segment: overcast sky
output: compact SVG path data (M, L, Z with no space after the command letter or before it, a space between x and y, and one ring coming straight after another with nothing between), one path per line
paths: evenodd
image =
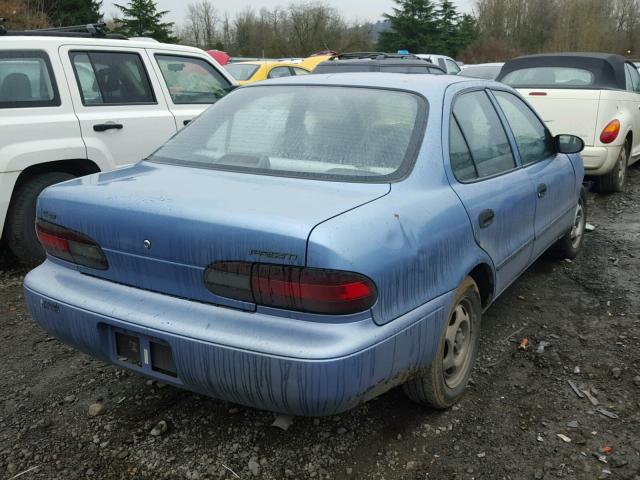
M337 8L349 19L369 20L373 21L381 19L383 13L389 12L394 4L393 0L327 0L327 3ZM251 5L255 10L264 7L271 8L277 6L287 6L291 0L211 0L215 7L221 12L228 12L233 14ZM171 11L167 16L168 20L178 23L182 23L186 6L191 0L157 0L159 9ZM118 11L112 4L127 4L128 0L103 0L103 11L107 19L116 16ZM463 12L470 11L474 0L453 0Z

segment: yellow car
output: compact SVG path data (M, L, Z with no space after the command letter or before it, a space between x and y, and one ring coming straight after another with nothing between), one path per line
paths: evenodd
M242 85L272 78L277 78L298 75L306 75L311 71L298 63L278 61L247 61L228 64L225 67L230 74Z

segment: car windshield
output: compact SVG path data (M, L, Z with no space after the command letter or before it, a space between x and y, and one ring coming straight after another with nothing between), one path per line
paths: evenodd
M148 160L159 162L234 171L336 180L369 182L384 182L403 176L415 158L420 130L424 131L424 120L426 116L426 101L417 95L406 92L368 88L325 86L282 85L241 88L215 104L187 128L183 130L157 151Z
M491 80L495 80L500 72L502 66L470 66L465 68L461 71L460 75L467 77L477 78Z
M519 69L511 72L504 76L502 82L514 87L545 87L554 88L587 87L593 85L595 78L592 72L585 69L566 67L536 67Z
M229 64L224 67L237 81L244 81L249 80L258 69L260 65L254 64Z

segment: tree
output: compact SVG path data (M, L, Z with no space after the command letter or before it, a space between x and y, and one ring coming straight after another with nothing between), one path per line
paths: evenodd
M80 25L98 22L102 17L100 10L102 5L102 1L90 0L55 0L48 3L47 13L53 26L63 26Z
M174 24L171 22L162 22L162 19L169 11L157 11L156 0L130 0L127 6L116 4L114 5L123 13L123 18L118 18L114 19L119 31L129 36L144 36L151 37L161 42L170 43L174 43L178 40L173 36L173 28Z
M394 0L399 8L393 8L393 14L383 14L390 23L390 29L380 34L378 41L378 50L390 52L405 49L415 53L439 53L443 48L442 37L439 27L439 21L435 4L430 0Z
M436 11L436 14L442 49L439 53L450 56L455 57L460 48L459 44L460 38L460 30L459 26L460 20L460 16L454 4L449 0L442 0Z

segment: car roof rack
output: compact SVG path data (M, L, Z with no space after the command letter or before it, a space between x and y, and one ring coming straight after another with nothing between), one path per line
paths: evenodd
M339 54L335 57L339 60L356 59L372 59L376 60L391 59L421 59L413 54L396 54L381 52L351 52L349 53L343 53Z
M5 18L0 18L0 35L9 36L40 36L63 37L98 38L116 39L123 40L128 40L127 36L120 34L113 34L107 33L107 28L105 22L100 22L81 25L62 27L58 27L39 29L34 29L17 31L8 30L3 25L8 20Z

